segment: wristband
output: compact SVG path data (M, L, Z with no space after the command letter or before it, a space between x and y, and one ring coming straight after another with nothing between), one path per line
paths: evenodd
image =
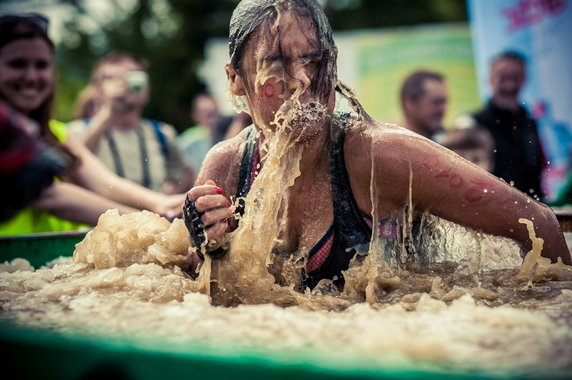
M220 258L225 255L226 251L221 245L219 247L210 251L207 250L208 246L207 242L206 242L205 227L201 220L203 213L198 211L196 207L195 202L190 200L187 195L183 209L184 221L188 231L189 231L189 239L196 249L197 254L202 261L204 261L203 249L211 258L216 259Z
M204 246L206 240L204 231L205 227L201 220L203 213L199 212L196 207L194 201L190 200L187 195L184 203L183 212L184 219L185 225L189 233L189 238L192 244L199 250Z

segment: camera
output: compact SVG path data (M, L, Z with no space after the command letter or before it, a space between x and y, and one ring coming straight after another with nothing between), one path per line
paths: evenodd
M134 92L141 92L146 90L148 86L148 76L146 72L142 71L129 71L124 74L123 78L128 86L129 91Z

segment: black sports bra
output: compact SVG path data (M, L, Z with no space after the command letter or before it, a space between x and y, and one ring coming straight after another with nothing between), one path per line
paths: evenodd
M334 279L334 283L341 289L345 283L340 271L347 269L352 258L359 252L364 254L368 251L371 235L371 217L359 210L354 199L345 165L344 152L344 142L348 114L340 116L339 122L341 126L334 141L330 156L330 167L334 217L332 225L319 240L310 251L305 270L304 286L312 288L322 279ZM247 134L243 156L241 163L237 194L238 199L247 195L256 174L256 168L259 161L258 141L255 129L252 125ZM239 203L239 213L241 207L245 207L243 203Z

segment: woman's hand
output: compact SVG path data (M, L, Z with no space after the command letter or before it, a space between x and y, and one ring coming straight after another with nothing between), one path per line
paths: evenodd
M228 219L233 216L233 210L231 207L231 202L225 197L222 189L216 186L215 182L211 180L207 180L204 185L196 186L191 189L187 194L188 200L185 212L185 223L189 231L192 240L198 249L206 243L205 240L211 241L213 240L220 241L226 232L228 227Z
M164 198L164 202L160 203L155 211L155 212L164 217L168 220L171 221L178 217L182 217L183 206L185 198L185 194L174 194L172 195L166 195Z

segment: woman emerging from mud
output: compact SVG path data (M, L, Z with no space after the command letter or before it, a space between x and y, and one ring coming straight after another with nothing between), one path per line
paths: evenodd
M209 152L193 188L189 191L185 211L185 221L194 245L200 248L193 265L200 266L206 255L214 259L212 264L235 263L227 272L246 270L244 266L255 259L271 271L280 261L282 267L274 272L274 281L290 286L296 281L305 288L312 288L322 279L333 279L337 287L343 287L343 274L353 257L367 255L370 242L378 234L372 233L373 219L383 223L402 213L402 222L414 225L421 215L428 213L478 231L515 239L526 251L532 247L527 226L519 222L519 217L533 221L537 236L544 239L543 256L570 264L570 255L554 214L550 209L441 146L397 126L377 122L370 118L348 88L338 81L336 70L337 49L332 38L332 31L323 11L315 0L243 0L234 11L230 25L230 61L226 67L230 95L237 109L243 109L252 116L253 125L234 138L220 143ZM348 100L354 112L344 114L335 111L337 93ZM242 255L243 261L232 260Z

